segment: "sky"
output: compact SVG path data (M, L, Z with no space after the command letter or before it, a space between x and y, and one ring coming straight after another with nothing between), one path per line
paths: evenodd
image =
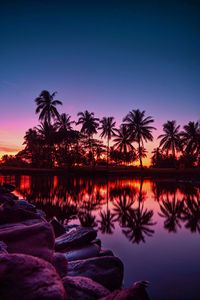
M42 0L38 1L8 0L0 2L0 36L1 40L0 53L0 156L4 153L14 154L23 147L23 138L28 128L38 125L38 117L35 113L35 104L34 100L42 90L57 91L57 98L63 102L63 106L58 108L60 113L64 112L72 115L72 120L77 120L77 112L86 110L94 112L96 117L115 116L118 126L122 121L123 117L132 109L146 110L146 115L154 117L157 129L154 133L154 143L148 144L146 148L150 151L158 144L157 137L162 131L162 124L168 120L177 120L178 124L183 125L191 121L200 121L200 0L130 0L67 1L50 1Z

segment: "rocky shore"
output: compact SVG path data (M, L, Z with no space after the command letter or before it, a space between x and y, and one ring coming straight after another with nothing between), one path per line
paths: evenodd
M66 299L75 300L91 300L95 299L108 300L120 300L124 299L141 300L145 300L149 299L145 289L148 282L136 282L129 288L123 290L123 264L119 258L115 257L112 251L101 247L101 242L97 237L97 232L92 228L87 228L79 226L64 226L55 218L49 222L46 221L44 212L40 211L33 205L29 203L24 199L20 199L12 193L14 189L13 185L4 184L0 186L0 298L3 300L21 299L19 300L62 300Z

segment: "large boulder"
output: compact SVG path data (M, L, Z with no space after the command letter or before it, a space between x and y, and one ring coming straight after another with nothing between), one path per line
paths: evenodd
M47 222L35 220L29 220L19 223L14 223L10 224L0 225L0 240L6 243L7 247L7 251L10 253L18 253L29 254L38 257L42 258L48 261L51 261L53 256L54 250L54 239L55 241L53 230L50 224Z
M88 244L89 243L96 238L97 234L96 230L92 229L94 228L79 227L78 228L71 231L62 235L55 240L55 250L58 251L63 251L69 249L73 248L71 247L76 247Z
M80 260L89 258L98 256L100 252L100 248L101 249L99 245L91 243L92 244L88 244L88 245L76 248L74 248L71 250L67 251L63 253L68 260L69 261Z
M61 280L59 276L52 265L48 263L41 259L27 255L15 254L7 254L3 255L0 255L0 296L2 300L20 299L21 300L64 300L66 299L66 294Z
M1 189L0 190L5 193L5 192L9 192L10 193L14 191L15 190L15 186L11 184L5 183L4 182L1 186Z
M68 263L68 276L82 276L90 278L97 282L101 284L105 287L112 291L113 290L121 288L123 277L123 265L120 259L116 257L111 256L102 256L104 257L89 258L89 259L73 261Z
M61 278L67 276L68 262L66 256L62 253L56 252L53 254L53 258L52 263L56 270L60 276Z
M99 299L99 298L107 296L110 292L110 291L98 283L89 278L79 276L75 277L74 277L67 276L62 279L63 281L64 286L68 296L67 299L70 300L79 300L77 299L86 300L92 300Z
M99 256L114 256L113 252L109 249L107 249L101 248L101 250L99 254Z
M24 200L12 200L12 197L10 201L5 201L0 207L0 224L14 223L19 222L30 219L41 219L44 217L44 213L39 210L38 211L35 207Z
M142 282L137 282L133 284L134 285L129 288L128 288L121 290L117 290L106 296L100 299L101 300L150 300L150 299L145 289L147 285L145 281L140 281Z

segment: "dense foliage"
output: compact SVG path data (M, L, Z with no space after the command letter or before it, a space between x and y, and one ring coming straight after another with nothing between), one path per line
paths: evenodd
M57 105L62 105L61 100L54 100L56 92L51 94L45 90L35 99L36 107L36 114L39 114L39 125L33 128L28 129L24 137L24 149L14 156L3 155L1 164L11 166L27 166L43 168L83 166L112 165L132 165L138 160L142 169L143 165L142 159L148 155L144 145L149 141L153 141L153 132L156 128L152 126L154 119L150 116L146 116L145 111L136 110L132 110L124 117L123 123L116 129L116 123L113 116L104 117L100 120L93 112L86 111L77 113L78 118L77 122L71 120L71 116L65 113L59 113L57 109ZM157 137L160 141L159 147L153 150L151 159L153 167L194 167L200 165L200 124L192 121L183 126L183 130L180 132L180 125L177 125L174 119L163 124L163 134Z

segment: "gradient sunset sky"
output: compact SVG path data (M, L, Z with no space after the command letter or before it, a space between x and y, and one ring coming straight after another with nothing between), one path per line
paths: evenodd
M176 119L178 124L183 125L191 120L195 121L200 120L200 1L194 0L165 0L153 1L149 0L115 1L103 0L83 1L38 1L8 0L0 2L0 35L1 39L0 58L0 156L4 153L15 153L22 148L23 139L26 130L38 124L38 118L35 114L35 105L34 100L42 90L57 91L57 98L63 101L63 106L59 108L59 112L65 112L72 115L72 119L77 120L77 112L85 110L93 111L97 117L114 116L119 124L124 116L132 109L146 110L147 115L155 117L155 126L158 130L154 133L155 142L146 147L150 150L158 144L156 138L161 132L162 124L168 120Z

